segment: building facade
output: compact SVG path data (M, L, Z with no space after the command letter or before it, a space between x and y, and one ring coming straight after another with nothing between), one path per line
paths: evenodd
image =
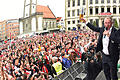
M19 20L17 19L11 19L7 20L0 22L0 38L1 40L10 39L14 39L18 36L16 35L19 35Z
M25 0L24 5L24 11L23 18L20 18L20 33L21 35L28 34L39 33L43 31L47 31L56 29L56 18L55 16L48 6L45 6L37 5L37 0Z
M84 15L83 17L88 21L92 23L95 21L97 26L101 27L103 22L104 17L107 16L111 16L113 19L114 22L116 20L119 26L120 24L120 0L65 0L65 25L67 30L69 29L73 29L74 27L77 28L77 24L80 24L79 17L82 12L83 9L83 15Z
M17 19L10 19L12 20L7 20L6 25L6 35L8 39L13 39L17 38L17 37L19 34L19 20Z
M0 39L3 40L5 39L6 35L6 20L5 20L1 22L0 23Z

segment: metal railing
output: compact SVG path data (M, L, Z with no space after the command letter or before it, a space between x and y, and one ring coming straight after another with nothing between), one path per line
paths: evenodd
M76 76L83 72L84 70L83 64L79 62L76 63L62 73L54 78L53 80L75 80Z

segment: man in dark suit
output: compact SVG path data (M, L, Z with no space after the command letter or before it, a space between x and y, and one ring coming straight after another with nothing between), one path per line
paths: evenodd
M95 27L91 24L89 22L87 23L85 19L82 19L84 23L86 23L87 26L94 31L101 33L99 35L99 36L97 44L96 52L101 51L102 53L102 60L104 73L106 77L107 80L112 80L110 79L114 80L118 80L117 73L117 65L119 57L119 51L118 47L119 45L117 44L120 44L120 28L119 30L115 29L112 25L113 21L112 23L112 18L110 17L106 17L104 20L104 26L100 27Z

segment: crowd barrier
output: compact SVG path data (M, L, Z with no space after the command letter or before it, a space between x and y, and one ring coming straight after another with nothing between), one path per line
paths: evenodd
M106 80L105 76L103 71L101 71L98 75L95 80Z
M62 73L54 78L53 80L77 80L75 79L76 77L77 76L83 72L85 70L82 63L78 62L76 63Z

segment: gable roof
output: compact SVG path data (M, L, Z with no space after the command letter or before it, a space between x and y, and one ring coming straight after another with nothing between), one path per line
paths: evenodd
M55 16L48 6L37 5L36 12L43 12L43 18L57 18Z
M57 17L56 20L58 23L60 21L62 17Z

